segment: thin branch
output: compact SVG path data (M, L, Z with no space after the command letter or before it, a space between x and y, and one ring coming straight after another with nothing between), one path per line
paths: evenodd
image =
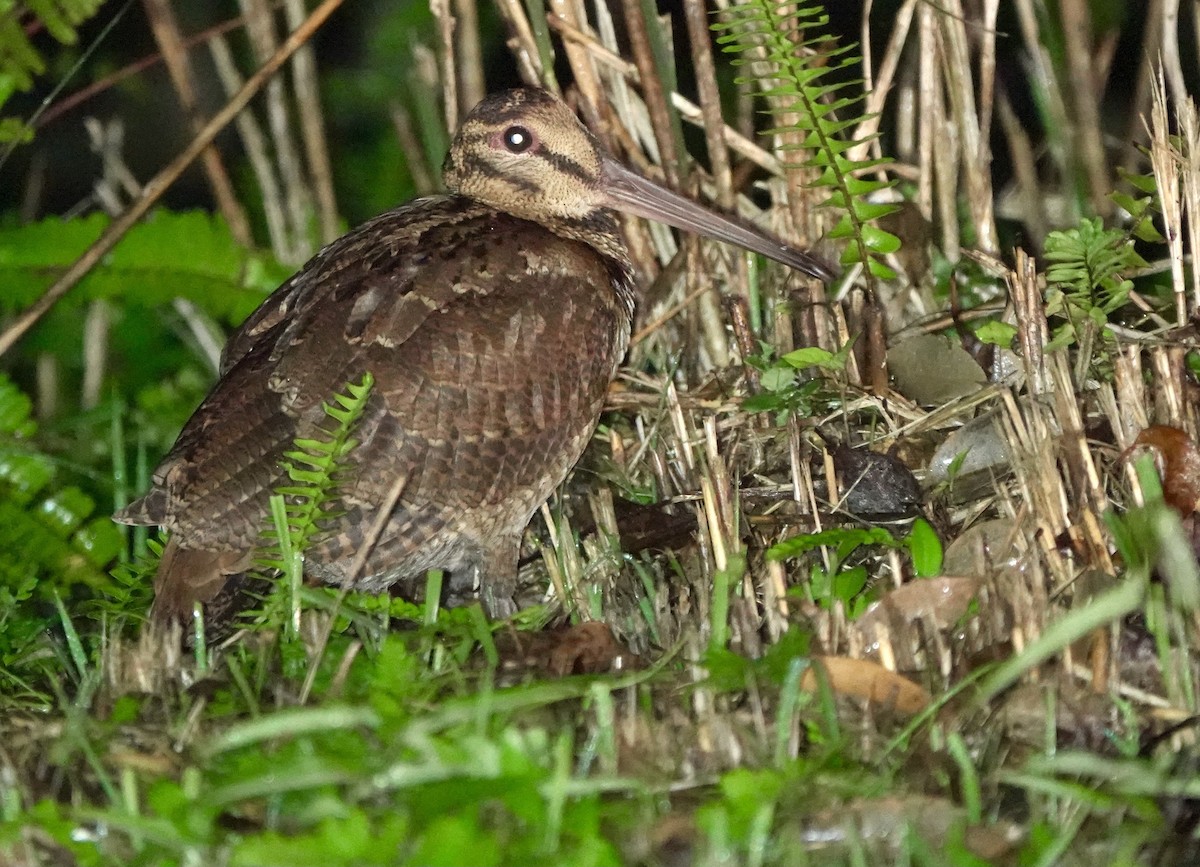
M89 100L127 79L139 74L163 61L163 55L155 52L109 74L87 86L70 94L47 108L40 116L29 123L39 131ZM191 36L184 38L182 42L184 49L190 49L245 25L245 16L237 16Z
M207 123L205 127L179 156L145 185L141 196L120 216L113 221L100 236L33 305L26 309L0 337L0 357L7 353L18 340L89 272L151 208L172 184L263 87L295 51L309 40L316 31L341 4L344 0L324 0L299 29L293 32L274 55L266 61L239 92Z

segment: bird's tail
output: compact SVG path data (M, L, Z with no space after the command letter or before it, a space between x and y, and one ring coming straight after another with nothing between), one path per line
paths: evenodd
M155 597L150 616L158 622L190 622L197 602L207 607L230 596L231 588L236 588L244 572L251 564L251 553L242 551L210 551L183 547L171 537L164 548L154 581Z

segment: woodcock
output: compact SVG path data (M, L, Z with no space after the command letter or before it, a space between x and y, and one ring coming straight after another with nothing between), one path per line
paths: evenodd
M489 96L470 113L457 133L442 171L448 195L421 198L375 218L329 245L269 297L233 335L223 355L220 378L154 474L151 491L115 516L121 523L164 526L171 532L155 580L154 616L163 620L190 617L195 603L212 603L231 580L248 568L268 516L268 498L289 480L280 460L298 437L313 438L330 424L321 404L369 371L375 380L335 517L306 552L305 572L311 578L377 592L393 586L410 599L420 595L428 569L447 570L449 592L460 599L477 590L490 617L513 613L520 541L525 526L582 454L628 344L637 290L614 210L649 218L748 248L824 280L831 274L819 261L738 221L714 213L633 173L609 157L562 101L539 89L523 88ZM347 574L387 500L396 503L359 573Z

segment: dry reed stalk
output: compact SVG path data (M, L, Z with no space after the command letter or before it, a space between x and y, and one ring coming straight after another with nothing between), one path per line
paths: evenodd
M582 94L585 117L603 131L605 127L604 116L602 108L605 104L604 94L599 82L599 75L591 54L578 45L566 41L563 47L576 84ZM579 0L550 0L549 7L553 12L565 21L580 30L586 30L587 17Z
M438 37L437 41L438 79L441 85L445 129L449 132L457 129L466 111L459 103L455 32L455 20L450 10L450 0L430 0L430 10L436 23Z
M999 243L994 218L990 144L983 133L990 128L990 115L980 116L970 75L972 51L967 31L967 17L960 0L949 0L938 14L940 26L936 32L941 46L940 56L946 95L950 109L948 121L957 134L961 150L958 156L964 180L966 203L975 233L975 246L989 253L997 253ZM982 22L980 27L986 44L994 42L994 20ZM994 55L994 46L983 51L983 60ZM986 79L982 82L990 94L993 82ZM957 190L956 179L948 178Z
M864 160L871 154L882 157L882 149L878 138L885 102L891 92L916 7L916 0L907 0L892 16L892 31L880 62L876 64L873 59L870 19L873 3L869 0L864 8L859 42L863 56L863 86L866 96L863 108L864 118L855 129L851 137L858 143L847 151L847 158L852 161Z
M435 192L439 185L435 178L435 173L428 164L424 151L416 132L412 117L407 107L397 100L389 102L389 112L399 145L406 158L406 166L418 195L428 195Z
M169 0L143 0L148 19L184 113L194 135L202 129L206 120L199 107L192 79L192 73L186 47ZM237 197L219 152L215 146L209 145L201 155L201 164L217 205L233 236L242 246L253 246L253 238L249 223Z
M284 79L276 75L271 77L264 88L267 122L279 175L286 228L282 261L295 265L303 264L314 252L309 236L309 221L314 211L307 178L295 139ZM279 44L273 12L267 0L239 0L247 25L247 31L257 63L262 64L277 50Z
M341 233L320 99L320 93L314 51L309 44L298 49L292 60L293 86L300 118L300 127L308 169L315 195L321 243L328 243L336 239ZM294 30L303 22L306 12L303 0L284 0L285 19L288 28Z
M1016 115L1005 91L1001 89L997 95L1000 121L1008 147L1010 161L1013 167L1016 190L1013 203L1006 208L1003 202L999 206L1000 216L1022 222L1027 229L1030 240L1038 245L1050 229L1046 208L1046 201L1038 174L1034 149L1029 136Z
M935 214L935 161L942 148L939 136L943 111L940 80L938 73L938 49L935 35L937 25L934 10L922 3L918 11L918 32L917 41L918 57L916 106L914 113L917 119L915 130L918 168L916 201L922 216L931 221ZM957 243L948 243L943 229L942 252L953 262L957 260ZM945 211L944 205L938 211Z
M1051 387L1044 361L1044 348L1049 338L1049 329L1042 301L1042 289L1034 260L1018 248L1015 252L1015 262L1013 270L1006 275L1017 326L1017 339L1029 389L1034 396L1046 393Z
M507 26L508 32L506 43L510 53L516 61L521 80L530 85L543 84L557 93L555 83L544 72L537 40L525 7L521 0L499 0L496 5L497 10Z
M234 122L240 137L257 184L269 241L273 255L284 262L288 255L289 239L282 188L273 162L267 137L253 111L247 110L239 113ZM245 85L227 41L218 35L210 41L209 48L219 80L228 97Z
M712 175L717 189L716 201L722 209L731 210L735 204L731 170L723 132L725 128L716 76L707 11L704 0L684 0L684 13L691 45L692 65L695 71L697 88Z
M454 12L457 20L456 39L457 74L460 110L465 114L485 97L488 92L488 87L484 71L478 12L476 0L454 0Z
M1082 0L1059 0L1059 8L1065 41L1064 47L1071 98L1069 105L1073 115L1072 135L1086 178L1090 205L1094 213L1105 215L1111 213L1112 203L1108 197L1111 187L1111 176L1104 148L1104 140L1100 115L1100 97L1104 83L1098 79L1091 18L1087 3Z
M1134 86L1128 108L1124 132L1118 136L1122 143L1120 154L1114 164L1129 172L1137 171L1143 163L1147 132L1143 119L1149 112L1157 65L1156 59L1160 54L1157 48L1162 38L1164 23L1164 0L1145 0L1145 25L1140 46L1138 68Z

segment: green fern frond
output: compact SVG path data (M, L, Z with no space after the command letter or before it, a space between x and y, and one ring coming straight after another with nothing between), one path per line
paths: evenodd
M344 394L338 394L322 408L333 423L325 438L298 438L282 463L291 483L277 488L276 494L284 497L289 546L301 552L320 529L323 522L333 517L342 470L349 456L358 443L353 437L354 430L366 407L373 385L373 377L367 372L359 384L348 383ZM266 530L267 538L279 539L275 529ZM284 568L283 562L275 561L269 564L275 568ZM273 548L263 552L269 562L271 554L276 552Z
M337 513L338 493L349 457L358 444L354 431L367 405L374 382L371 373L366 373L358 384L348 383L345 393L335 395L323 408L332 425L318 438L296 438L293 449L285 453L283 464L290 482L277 488L272 499L272 510L256 560L261 570L281 576L275 584L281 590L265 601L264 609L247 613L250 620L277 624L279 608L285 605L288 612L285 622L294 627L299 623L303 554L314 538Z
M153 598L153 579L161 558L163 543L153 538L146 540L146 553L136 556L126 563L119 564L111 570L108 582L100 594L83 606L84 612L93 619L110 618L133 618L138 622L149 611Z
M1100 218L1082 221L1078 227L1068 230L1050 232L1045 241L1045 257L1049 264L1046 274L1047 283L1052 290L1063 292L1069 302L1087 310L1097 308L1103 315L1108 315L1124 304L1133 286L1124 275L1147 264L1133 247L1132 239L1125 232L1115 229L1105 229Z
M31 579L43 599L55 588L64 593L74 584L98 585L106 581L104 567L115 558L122 544L119 532L106 516L97 516L94 500L76 486L54 484L57 464L31 440L38 428L31 416L32 401L5 376L0 373L0 587L13 593L12 602L28 597L25 591Z
M107 585L106 567L117 557L123 543L120 533L106 515L96 515L96 503L79 488L56 482L58 464L33 441L38 426L32 417L32 401L14 384L0 372L0 692L7 688L14 667L27 663L26 650L56 620L49 605L57 596L86 595L93 588Z
M880 258L899 249L900 239L872 222L896 209L895 205L870 201L871 197L892 186L891 182L865 176L868 172L890 161L849 159L848 152L856 146L871 141L875 135L857 141L843 135L872 115L855 113L864 98L861 79L853 76L853 69L860 61L853 43L835 46L823 35L809 36L827 27L828 19L821 4L752 0L728 9L729 21L712 25L724 50L732 55L763 49L778 82L760 92L773 102L770 112L777 117L789 117L789 126L773 128L769 133L805 133L797 147L809 154L799 165L819 171L812 185L829 191L821 206L840 210L842 215L828 237L849 242L840 257L843 265L863 264L872 278L891 279L896 275ZM739 67L753 61L739 56L731 62ZM744 76L738 82L756 84L760 78Z

